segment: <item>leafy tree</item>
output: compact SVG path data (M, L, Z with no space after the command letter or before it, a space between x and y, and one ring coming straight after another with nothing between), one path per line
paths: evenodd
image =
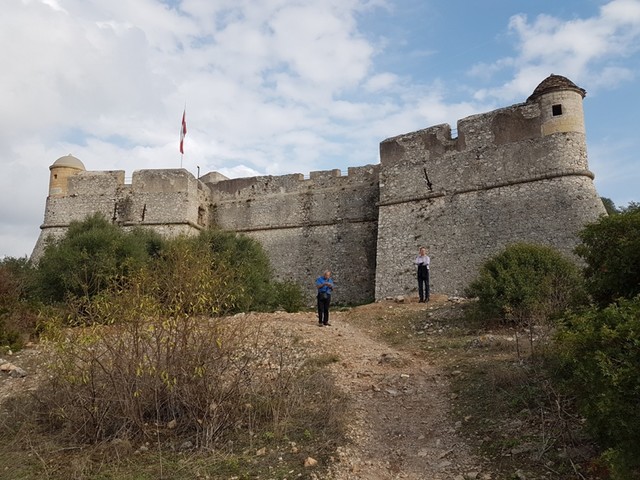
M640 203L638 202L630 201L626 207L622 207L621 210L622 212L629 213L640 210Z
M606 197L601 197L601 200L608 215L613 215L619 213L619 211L612 200Z
M593 298L599 305L604 306L620 297L631 298L640 293L640 206L632 203L619 214L602 218L597 222L587 225L579 234L582 243L576 247L576 252L586 263L584 274L588 290Z
M565 387L574 394L579 408L602 448L606 450L604 457L611 467L616 479L638 478L630 473L635 468L635 475L640 474L640 412L638 408L640 397L640 296L630 300L623 299L603 309L594 308L567 316L556 340L556 352L559 363L558 375Z
M161 242L159 235L139 229L129 233L110 223L103 215L97 213L81 221L76 221L71 223L65 236L57 241L49 241L38 264L34 289L38 298L45 302L61 301L68 295L91 297L105 288L111 282L121 278L134 269L144 264L159 251Z

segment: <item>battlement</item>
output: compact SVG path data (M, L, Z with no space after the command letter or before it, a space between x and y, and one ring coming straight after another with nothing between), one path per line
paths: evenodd
M459 119L456 137L447 123L388 138L380 143L380 164L350 167L346 175L337 169L284 175L229 179L215 171L196 178L185 169L137 170L126 185L124 171L86 171L82 162L70 155L57 159L51 167L50 184L41 235L31 257L37 259L42 254L46 237L63 235L70 223L98 211L122 228L149 227L167 236L195 234L204 228L215 227L247 234L259 241L269 256L277 278L292 280L304 287L311 303L314 297L313 279L327 268L333 271L336 284L335 300L341 303L360 303L397 295L416 294L413 260L419 244L430 247L432 291L461 295L483 260L514 241L548 244L571 256L580 228L605 213L593 184L593 175L588 168L582 101L586 92L564 77L553 75L544 80L525 102Z
M200 178L209 186L214 200L219 201L230 200L236 198L254 198L258 196L288 194L306 192L310 189L346 188L348 186L357 186L365 182L378 182L379 165L367 165L359 167L349 167L347 176L342 175L340 169L335 169L324 171L312 171L307 179L301 173L273 176L261 176L232 179L218 179L214 182L204 180L207 176Z
M133 191L141 193L183 193L194 192L198 187L198 181L187 169L168 169L158 170L146 169L144 170L138 170L133 172L131 187Z

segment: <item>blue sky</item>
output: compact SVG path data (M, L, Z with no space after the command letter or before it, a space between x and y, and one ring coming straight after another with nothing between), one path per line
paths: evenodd
M88 170L125 170L128 178L137 169L185 167L194 174L218 171L230 177L295 173L379 163L378 146L383 139L446 122L455 127L458 119L525 101L537 84L552 73L566 76L588 92L584 102L590 168L595 174L597 191L620 207L639 200L640 108L640 0L422 0L191 0L116 2L109 0L4 0L0 22L0 62L4 67L0 77L0 147L3 153L0 181L0 256L29 256L38 236L48 188L49 166L59 157L70 153L82 160ZM183 159L178 152L180 120L186 103L188 129Z

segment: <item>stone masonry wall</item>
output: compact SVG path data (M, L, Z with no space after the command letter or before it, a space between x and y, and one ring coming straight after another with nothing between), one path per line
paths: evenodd
M378 166L350 168L347 176L341 176L339 171L311 172L310 179L304 180L303 175L267 176L229 180L211 184L215 223L222 228L250 235L261 243L270 257L277 279L292 280L302 285L309 301L315 297L314 280L326 269L332 270L335 284L334 301L342 303L362 303L374 300L374 286L377 230Z
M570 255L577 241L577 233L585 224L605 213L592 181L593 175L588 171L585 134L577 130L543 135L545 125L539 104L526 103L463 119L458 124L459 138L451 138L449 126L443 125L385 140L381 145L380 200L377 251L376 298L404 294L415 294L417 287L413 262L419 245L428 246L432 262L430 281L433 291L461 295L482 262L512 242L534 242L553 246Z
M70 222L82 220L93 213L100 213L115 223L125 228L139 226L152 228L162 234L168 236L196 233L202 228L210 225L210 202L208 189L187 171L182 169L174 170L142 170L134 172L131 184L124 184L124 171L84 171L72 176L68 179L68 196L49 196L46 203L45 216L40 235L31 257L35 261L42 255L47 237L58 238L64 234Z
M63 236L70 222L99 211L122 228L149 227L166 236L192 234L211 226L246 234L260 241L269 256L277 279L295 281L303 287L310 304L315 296L314 279L327 269L332 270L336 284L334 302L361 303L396 295L414 295L417 289L413 262L419 245L427 246L432 260L431 281L433 292L462 295L483 261L512 242L534 242L549 245L571 255L581 228L605 213L588 168L582 101L586 92L562 76L550 75L534 91L526 102L459 120L455 139L446 124L386 139L380 146L380 164L351 168L344 177L339 170L311 172L308 180L300 174L229 179L213 171L198 179L184 169L135 171L130 185L124 182L124 171L86 172L78 159L63 157L54 163L41 233L31 258L37 260L42 253L47 236Z

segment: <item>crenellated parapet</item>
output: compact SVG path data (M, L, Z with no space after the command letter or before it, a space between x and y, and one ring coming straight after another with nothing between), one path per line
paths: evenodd
M308 180L301 174L277 176L263 176L222 181L209 186L211 190L211 197L215 207L215 223L223 228L238 231L299 227L311 225L321 225L345 222L375 221L377 217L378 185L379 166L371 165L364 167L350 168L347 176L342 176L340 170L321 171L311 172Z
M593 179L593 174L588 171L586 141L583 125L573 120L564 124L574 126L550 135L546 127L549 121L538 102L520 104L463 119L458 122L458 137L452 139L450 126L442 125L388 139L381 143L380 152L382 171L381 203L386 204L425 198L435 195L451 194L537 180L552 175L585 175ZM573 112L571 108L563 105L565 112Z
M605 213L588 166L582 101L586 92L564 77L552 75L540 83L525 102L458 120L454 134L449 124L443 124L389 138L380 143L380 164L350 167L346 175L337 169L283 175L230 179L215 171L196 178L185 169L141 170L133 172L131 183L125 183L125 171L86 171L83 162L68 154L51 164L50 183L42 231L31 258L37 259L42 253L47 236L62 236L70 223L98 211L122 228L148 227L168 236L195 234L210 226L247 234L259 241L271 259L275 278L292 280L302 285L313 302L313 279L326 269L332 269L336 283L335 299L342 303L361 303L390 296L416 294L413 260L419 245L427 246L432 259L432 291L461 295L482 262L511 242L534 242L552 246L571 255L580 228Z
M47 237L51 236L55 238L63 235L71 222L80 221L95 213L100 213L115 224L128 228L139 226L152 228L163 234L170 236L193 233L211 225L211 202L209 189L189 172L183 169L149 170L134 171L130 185L125 182L125 171L86 171L78 168L65 178L64 187L47 197L45 209L44 221L41 227L41 233L31 257L36 260L42 254Z
M380 146L381 162L376 297L404 294L415 291L411 262L418 245L429 246L433 262L432 280L436 291L462 294L483 260L513 242L532 242L550 245L571 256L577 241L577 233L585 224L605 213L593 183L593 175L588 168L582 101L585 92L563 76L552 75L540 84L526 102L458 120L457 137L453 138L448 124L386 139ZM395 232L404 232L400 238Z

